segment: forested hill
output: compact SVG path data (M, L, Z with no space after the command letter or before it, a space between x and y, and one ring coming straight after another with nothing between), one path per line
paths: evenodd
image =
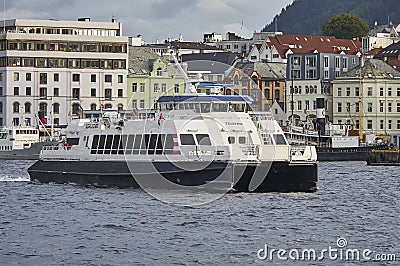
M295 0L293 3L282 9L280 14L276 16L277 20L277 29L285 34L294 34L317 35L321 34L320 28L325 21L338 14L347 13L358 15L366 21L372 29L375 20L380 25L387 24L389 19L395 24L400 23L400 0ZM261 31L275 31L276 23L273 21L264 27Z

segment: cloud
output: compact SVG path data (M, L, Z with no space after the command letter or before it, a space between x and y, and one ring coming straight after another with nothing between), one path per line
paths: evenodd
M280 1L270 0L254 0L250 2L242 0L150 0L143 1L137 0L117 0L112 2L106 0L16 0L14 1L6 1L6 18L33 19L48 19L75 20L80 17L91 17L93 21L110 21L113 15L118 21L123 22L123 34L127 36L135 36L140 33L147 42L158 40L162 41L170 37L176 39L182 33L185 40L201 41L204 33L216 32L224 34L228 31L233 31L249 38L254 30L258 31L271 21L274 16L285 6L294 0L284 0ZM241 29L241 21L244 21L244 27ZM4 8L0 4L0 9Z

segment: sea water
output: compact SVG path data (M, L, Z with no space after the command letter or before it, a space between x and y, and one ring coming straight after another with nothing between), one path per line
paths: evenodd
M396 256L397 262L382 261L378 264L399 264L400 249L400 167L368 167L365 162L319 162L319 190L315 193L269 193L263 194L231 193L204 205L192 207L183 207L162 202L140 189L97 188L66 185L30 183L27 170L33 161L0 161L0 265L195 265L260 265L273 264L286 265L295 261L302 265L327 265L341 263L369 265L376 255ZM360 252L361 258L345 257L348 250ZM362 254L366 249L368 254L365 259Z

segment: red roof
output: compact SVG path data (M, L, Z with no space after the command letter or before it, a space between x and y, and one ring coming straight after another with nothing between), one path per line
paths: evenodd
M356 54L361 51L361 42L357 40L336 39L335 37L329 36L319 36L297 35L277 35L273 37L269 37L269 42L267 42L267 46L274 46L277 50L281 58L286 58L286 54L289 49L294 53L312 53L316 51L320 53L334 53L338 54L343 52L346 54Z

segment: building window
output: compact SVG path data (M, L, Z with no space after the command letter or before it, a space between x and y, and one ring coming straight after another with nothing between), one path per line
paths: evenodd
M384 111L384 102L382 101L380 101L380 112L383 113Z
M60 89L58 88L53 88L53 96L58 97L60 94L59 95Z
M372 90L373 88L372 87L368 87L367 94L367 96L372 96Z
M342 88L338 87L337 90L337 96L342 96Z
M359 87L355 87L355 96L359 96Z
M19 81L19 72L14 72L14 81Z
M340 113L342 112L342 104L343 103L339 102L337 104L337 112Z
M39 74L40 80L40 84L47 84L47 73L41 73Z
M162 83L161 88L162 93L166 93L166 83Z
M3 87L0 87L0 96L4 95L3 94Z
M400 102L397 102L397 112L400 113Z
M123 83L123 75L118 75L118 83Z
M280 98L280 91L281 90L277 89L275 91L275 98L278 102Z
M329 79L329 70L324 70L324 79Z
M73 74L72 78L73 82L79 82L80 80L80 74Z
M384 128L384 120L380 120L380 129L383 130Z
M96 97L96 88L91 88L91 97Z
M25 89L25 93L27 96L31 96L31 91L32 93L31 87L26 87Z
M132 92L135 93L137 92L137 83L132 83Z
M387 103L388 107L388 112L391 113L392 111L392 103L390 102Z
M132 101L132 109L135 109L133 110L137 109L137 101L138 100L134 99Z
M302 101L298 101L297 103L297 107L298 111L301 111L302 109Z
M96 74L91 74L91 82L96 82L97 76L96 78Z
M310 110L309 100L305 100L305 108L306 110Z
M175 84L174 87L174 93L177 94L178 94L180 89L180 85L179 84Z
M45 87L40 87L39 90L39 97L42 98L47 98L47 88Z
M18 102L14 102L13 105L13 113L19 113L20 104Z
M15 126L20 125L19 120L19 118L13 118L13 125L17 125Z
M54 103L53 106L53 113L55 114L59 114L60 112L60 104L58 103Z
M371 103L367 103L367 112L372 112L373 106L373 104Z
M112 83L112 75L105 75L105 82L110 83Z
M145 107L145 102L142 98L142 100L140 100L140 106L139 107L140 109L144 109Z
M59 73L54 73L53 78L54 82L58 82L59 80Z
M32 76L31 73L26 73L26 81L31 81Z
M140 92L143 93L145 92L145 83L140 83Z
M30 114L31 112L31 103L30 102L26 102L24 105L24 109L25 113Z
M373 129L372 124L372 120L367 120L367 129L371 129L372 130Z
M388 88L388 92L387 90L388 96L392 96L392 88Z
M270 90L268 89L264 89L264 95L265 99L268 99L266 100L270 99Z
M118 89L117 94L118 92L118 97L123 97L123 89Z
M350 96L350 89L351 91L350 87L347 87L346 90L346 96Z
M19 94L19 87L14 87L14 95L18 96Z
M97 109L97 105L94 103L93 102L90 106L90 110L95 111Z
M400 120L397 120L397 129L400 129Z
M0 114L3 113L3 102L0 102Z
M75 99L80 99L80 88L73 88L72 91L72 98Z
M397 88L397 96L400 97L400 88Z
M383 97L384 95L384 88L380 88L380 96Z
M392 129L392 120L388 120L388 128L389 130Z
M154 85L154 93L158 93L159 91L159 85L160 84L156 83Z
M107 100L111 100L112 98L112 89L105 89L105 99Z
M355 112L358 113L360 108L359 109L360 105L357 101L357 103L355 103Z
M121 103L117 105L117 109L118 111L122 111L123 109L123 103L122 105Z
M80 104L78 103L73 103L72 106L72 115L74 115L79 116L80 114Z
M328 56L324 56L324 67L327 68L329 67L329 57Z

